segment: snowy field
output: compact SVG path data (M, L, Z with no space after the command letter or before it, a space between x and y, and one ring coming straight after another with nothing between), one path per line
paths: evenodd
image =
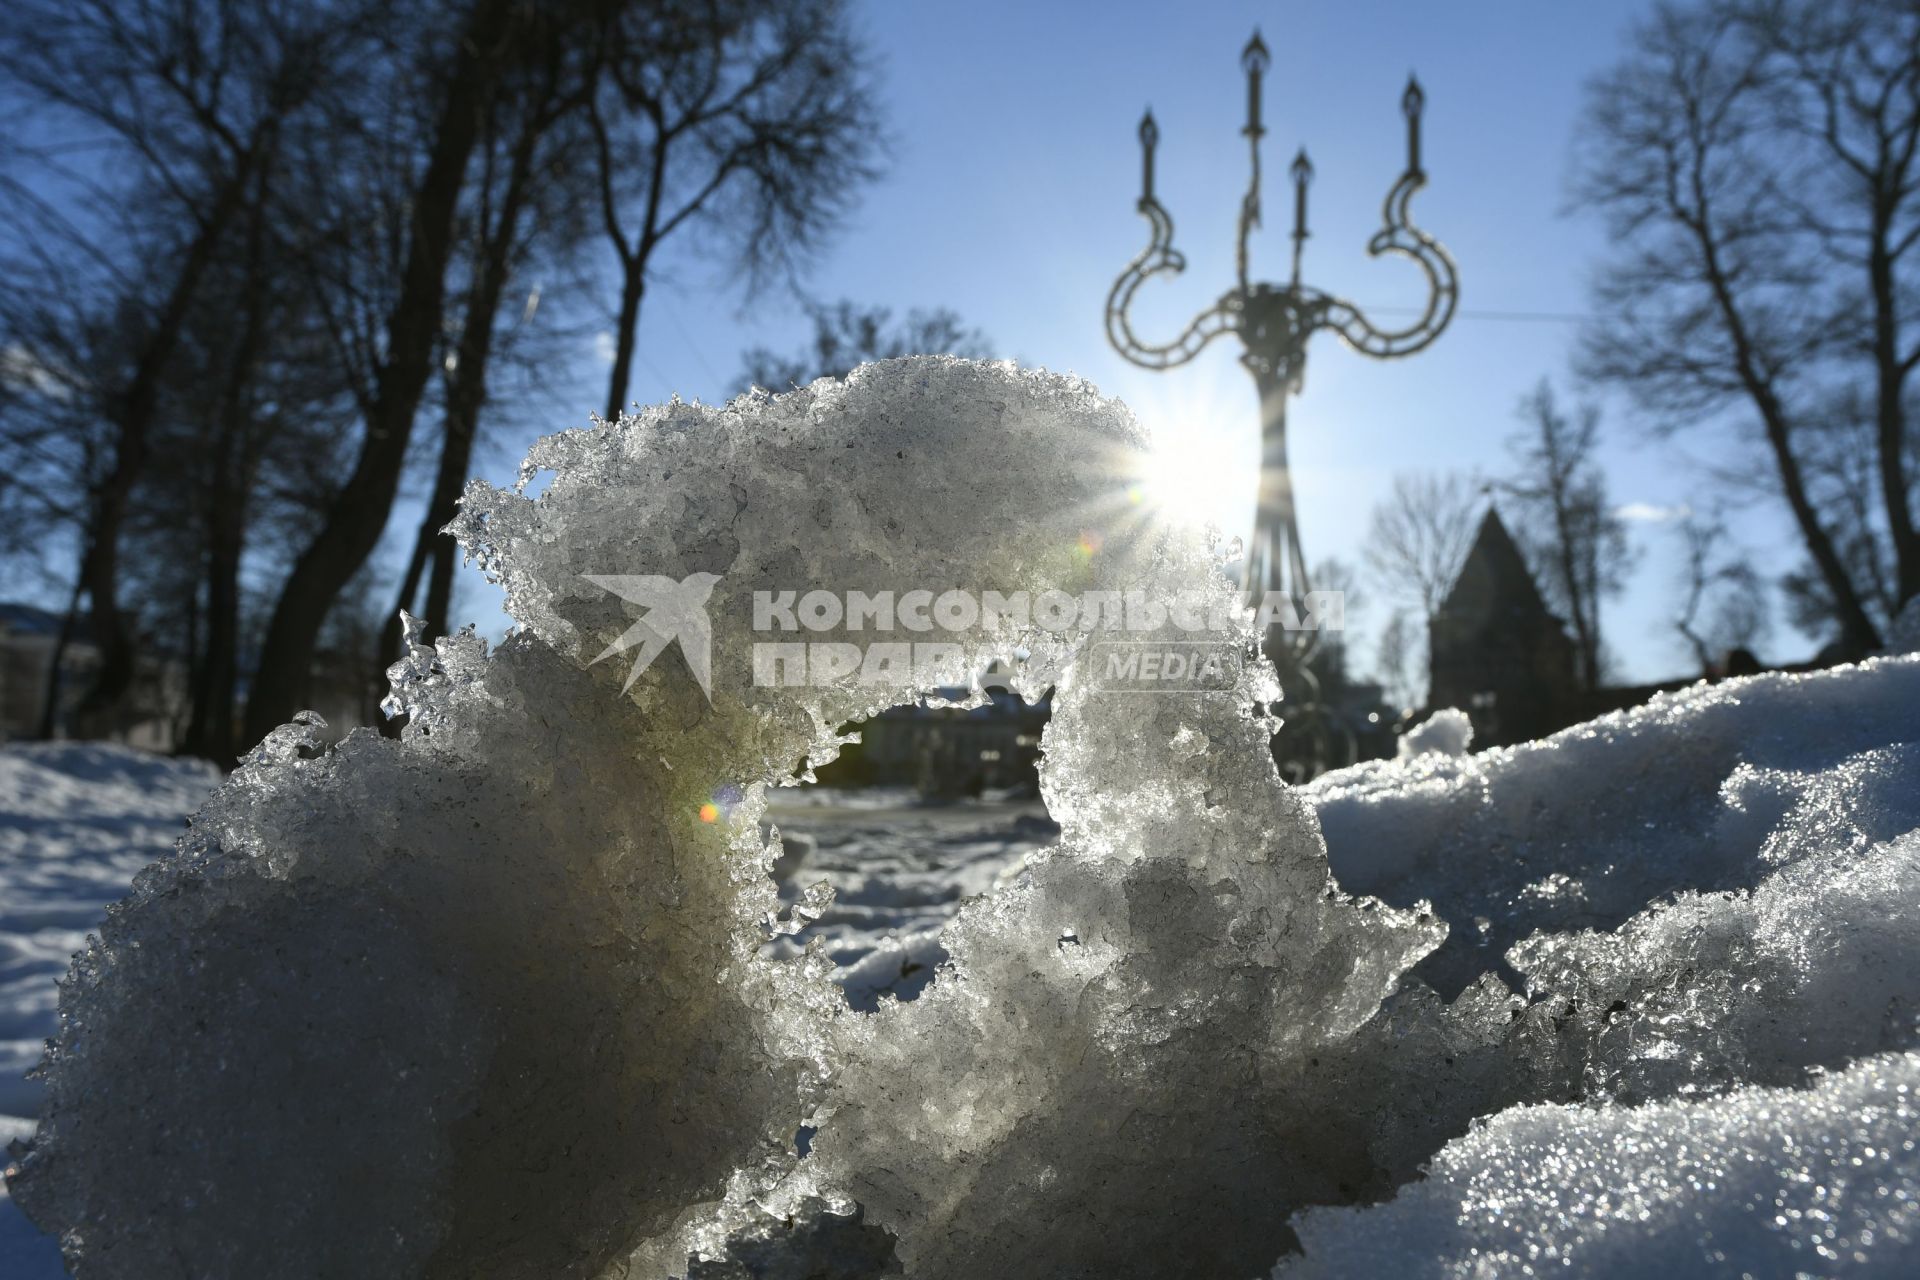
M98 928L108 905L125 895L137 871L170 850L186 816L199 806L221 775L209 765L161 758L109 745L61 743L0 748L0 1142L29 1136L41 1089L22 1077L38 1060L55 1027L56 982L89 932ZM0 1273L14 1280L63 1275L56 1247L23 1219L0 1188Z
M781 833L786 853L775 868L783 902L794 903L806 889L823 881L834 889L831 904L793 940L820 938L838 968L852 1007L871 1010L883 992L909 1000L929 982L944 955L938 932L966 898L995 890L1019 872L1029 853L1051 842L1059 834L1039 801L920 806L908 792L838 793L822 788L780 793L769 806L768 817ZM783 937L768 945L776 955L798 949Z

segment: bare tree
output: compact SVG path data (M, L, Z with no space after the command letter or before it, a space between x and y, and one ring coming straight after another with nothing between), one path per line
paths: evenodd
M1862 557L1841 545L1827 503L1834 498L1808 464L1837 393L1853 384L1873 387L1870 440L1878 511L1853 534L1887 542L1894 608L1920 591L1920 538L1916 538L1907 385L1920 354L1911 319L1915 304L1914 245L1920 238L1920 6L1909 0L1708 0L1688 8L1664 5L1636 31L1629 56L1592 88L1576 186L1577 198L1600 209L1621 249L1598 278L1595 301L1602 318L1583 341L1583 371L1629 391L1669 431L1733 410L1749 422L1808 553L1814 587L1852 653L1876 649L1887 614L1858 574Z
M605 417L612 421L626 407L641 307L658 248L684 229L700 229L711 247L722 247L750 288L810 255L873 174L880 133L862 47L852 31L845 0L671 0L662 4L620 7L603 33L605 91L590 106L599 158L601 216L620 278Z
M291 420L323 425L287 355L297 339L299 299L278 276L269 202L271 166L265 166L234 238L233 251L221 253L182 325L177 358L164 385L148 479L136 493L130 520L127 571L136 591L156 584L140 613L144 627L173 630L178 639L167 648L190 665L188 715L179 735L180 750L230 765L237 756L233 707L240 674L243 602L242 569L251 527L261 511L257 482L278 431Z
M531 291L519 318L501 315L510 284L540 255L560 261L580 247L587 228L577 219L581 183L568 181L587 172L584 110L594 90L593 69L567 42L554 41L512 80L487 120L465 223L458 335L443 361L441 448L430 497L378 649L382 667L397 659L401 642L400 612L415 611L425 625L425 640L447 632L452 605L456 546L443 530L454 519L471 465L503 328L525 322L537 308L538 294ZM417 602L422 576L427 579L424 604Z
M120 588L123 531L152 447L162 389L195 298L250 200L256 200L289 124L378 29L370 14L345 5L170 1L125 6L105 0L24 0L12 7L0 41L0 64L15 95L59 145L18 151L5 187L16 293L5 306L6 350L58 383L63 409L95 419L76 439L49 440L37 424L6 423L7 450L73 449L85 500L70 507L80 547L73 597L56 649L46 721L56 705L60 655L80 629L82 596L102 658L85 709L104 715L122 698L134 674L134 651ZM48 192L100 199L89 215L72 215ZM66 158L90 150L107 156L85 172Z
M440 344L448 264L454 248L455 218L482 126L511 66L540 59L549 42L559 39L572 12L568 6L525 6L514 0L474 0L452 49L436 69L437 103L424 160L411 187L403 264L398 289L382 321L383 338L364 411L365 429L350 475L334 494L313 537L294 562L270 617L245 717L245 738L255 742L298 710L307 688L322 624L337 597L379 542L397 491L417 413Z
M1367 601L1359 576L1351 564L1337 557L1326 557L1314 565L1309 578L1315 592L1336 593L1341 599L1341 629L1324 631L1310 661L1326 692L1345 686L1351 678L1349 637L1363 620Z
M1600 612L1602 600L1621 591L1633 559L1624 524L1608 500L1605 478L1594 459L1599 429L1599 411L1592 405L1580 405L1570 415L1558 407L1550 384L1544 380L1522 400L1518 412L1526 427L1509 442L1517 471L1499 486L1511 499L1519 522L1516 531L1549 601L1572 625L1580 683L1589 691L1601 687L1603 659Z
M337 472L358 418L352 386L329 350L323 317L314 307L291 254L281 197L266 198L278 181L264 183L206 281L180 335L179 353L163 388L154 459L134 500L126 568L132 588L143 592L141 626L180 637L168 648L190 668L188 714L177 740L178 749L229 765L239 752L235 705L246 656L257 651L258 627L289 554L329 490L312 478ZM184 567L190 576L184 585L170 586Z
M1702 517L1689 513L1677 527L1684 546L1681 605L1673 625L1691 651L1703 675L1719 671L1722 657L1733 648L1755 648L1770 628L1764 584L1749 562L1728 546L1729 537L1724 521L1718 517Z
M947 308L913 309L896 325L891 309L881 306L861 306L844 299L832 304L811 304L806 308L814 329L812 347L786 357L761 346L751 349L743 355L744 371L735 386L740 392L755 386L777 392L804 385L822 377L840 377L861 363L918 354L947 354L972 359L990 359L994 355L990 342L979 330L967 327L958 314Z
M247 655L259 654L242 733L251 742L299 708L320 662L329 681L347 680L358 644L331 619L380 589L368 566L399 493L423 463L428 503L398 598L443 631L452 605L455 549L443 535L500 380L589 309L532 328L542 277L589 278L604 234L620 257L627 352L656 247L670 236L720 253L754 285L799 265L870 173L877 137L872 96L842 0L665 0L463 0L451 10L366 0L29 1L0 34L0 101L33 126L0 142L0 259L12 287L0 295L0 546L16 564L44 556L70 531L76 564L63 645L90 623L107 656L92 702L106 708L132 679L132 627L152 635L192 671L181 731L187 749L228 761L243 742L231 718Z
M1396 609L1386 621L1376 644L1375 663L1376 676L1394 705L1403 711L1417 707L1425 699L1419 675L1423 665L1419 660L1421 646L1412 617L1406 609Z
M429 637L445 631L452 593L455 547L444 534L468 474L507 282L535 259L559 267L580 250L586 229L577 215L589 203L622 271L611 406L623 398L652 254L670 235L704 231L755 275L795 259L829 226L866 174L862 159L876 134L857 52L836 3L803 6L815 21L801 21L774 5L611 6L576 60L557 48L544 69L507 97L480 153L459 334L445 360L444 433L433 490L400 591L399 607L413 609L423 573L427 592L419 611ZM398 655L397 619L383 637L383 661ZM640 207L640 227L630 234L624 222L626 202Z
M1464 476L1404 473L1395 475L1391 495L1373 509L1363 556L1387 598L1399 604L1416 608L1429 627L1452 586L1471 547L1482 502L1479 487Z

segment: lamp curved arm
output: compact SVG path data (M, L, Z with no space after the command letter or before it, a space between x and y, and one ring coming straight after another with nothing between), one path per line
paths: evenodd
M1155 275L1177 275L1185 269L1185 258L1172 247L1173 224L1170 216L1157 200L1150 197L1140 200L1138 210L1149 219L1152 230L1149 245L1127 265L1115 283L1106 305L1106 324L1109 340L1118 352L1132 363L1161 371L1188 363L1214 338L1235 328L1238 313L1224 299L1195 318L1175 341L1160 346L1141 342L1133 332L1128 315L1135 294L1142 284Z
M1394 252L1413 259L1424 271L1429 287L1425 310L1412 324L1400 329L1382 329L1371 322L1353 303L1329 298L1322 324L1336 331L1349 346L1372 357L1389 358L1413 354L1431 343L1449 324L1458 302L1457 270L1449 252L1433 237L1413 225L1408 209L1411 198L1425 183L1424 173L1414 170L1403 174L1387 195L1383 208L1384 227L1369 241L1368 253L1375 257Z

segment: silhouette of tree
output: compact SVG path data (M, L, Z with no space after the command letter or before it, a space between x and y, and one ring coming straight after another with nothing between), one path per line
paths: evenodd
M1419 706L1424 700L1423 682L1420 673L1424 665L1420 660L1421 647L1414 620L1406 609L1396 609L1384 624L1376 646L1375 664L1376 676L1386 690L1389 700L1403 712Z
M58 700L61 655L85 627L102 655L82 712L103 724L135 676L132 631L121 596L123 538L138 488L152 456L163 390L199 294L246 217L265 197L287 138L337 77L367 53L382 29L376 5L292 3L270 5L172 0L125 6L102 0L19 0L0 32L0 65L13 106L33 122L42 141L10 148L3 183L9 286L0 302L0 343L12 368L0 408L0 471L33 476L36 489L62 480L67 494L31 503L31 517L70 523L80 546L72 597L57 644L42 730L50 730Z
M530 291L518 317L503 316L510 285L539 269L562 266L583 247L591 227L584 213L592 156L584 118L597 74L589 56L556 39L508 81L485 122L466 204L460 216L455 262L457 333L442 361L440 450L428 502L378 647L382 669L399 657L402 609L416 613L424 624L423 639L430 640L448 630L455 578L455 543L442 532L456 515L459 498L469 477L482 414L499 359L514 353L503 349L538 307L538 294Z
M1325 692L1331 693L1344 686L1352 677L1348 637L1359 625L1364 615L1367 601L1357 573L1349 563L1336 557L1327 557L1314 564L1309 580L1315 592L1338 593L1342 602L1342 629L1323 632L1313 657L1312 664Z
M599 203L605 236L615 258L619 284L605 416L613 421L626 407L642 303L658 247L684 230L701 232L708 248L723 253L750 291L810 256L872 176L882 140L863 47L853 33L845 0L672 0L661 4L620 6L603 27L601 91L590 102L590 119L599 156Z
M482 126L511 67L541 60L544 50L566 30L568 7L525 6L513 0L476 0L461 20L458 37L430 74L433 122L423 161L409 190L407 227L398 288L381 321L382 343L364 405L364 433L350 472L321 515L313 536L295 559L269 619L245 717L244 737L254 742L298 711L306 696L320 630L333 603L379 542L395 497L419 405L440 348L448 264L453 251L455 216Z
M182 328L177 356L164 385L152 459L129 516L126 565L144 632L156 638L160 655L187 666L186 714L177 739L180 750L231 765L239 749L234 705L247 657L256 650L262 610L273 601L247 586L250 573L271 583L324 488L295 478L334 469L358 416L349 386L329 353L271 203L251 200L228 253L220 254Z
M1677 526L1684 550L1681 606L1675 618L1675 628L1690 649L1703 675L1717 672L1726 653L1735 648L1754 649L1767 634L1769 625L1763 581L1752 565L1728 547L1730 536L1720 516L1704 517L1690 513Z
M1859 0L1708 0L1689 7L1664 5L1636 30L1628 56L1593 87L1579 157L1576 198L1602 212L1619 249L1596 279L1598 320L1583 340L1583 372L1626 390L1670 432L1730 411L1745 420L1810 558L1801 596L1820 601L1850 653L1874 649L1889 612L1920 592L1920 535L1915 531L1913 440L1906 393L1920 353L1914 247L1920 234L1920 5ZM1864 448L1876 509L1866 521L1850 520L1847 486L1832 477L1861 471L1818 455ZM1828 430L1837 404L1853 387L1871 387L1864 432ZM1884 606L1861 570L1885 562L1893 568Z
M1550 605L1559 610L1572 627L1580 682L1587 690L1599 689L1604 672L1600 609L1602 600L1622 590L1633 559L1624 524L1609 502L1605 477L1595 461L1600 416L1597 407L1581 404L1570 416L1558 407L1550 384L1544 380L1521 401L1518 415L1527 426L1508 443L1517 471L1499 484L1500 490L1511 498L1517 520L1515 532Z
M1367 564L1389 599L1416 608L1429 626L1458 575L1474 538L1481 502L1479 487L1463 476L1404 473L1395 476L1390 496L1373 508L1364 555Z
M396 600L443 632L452 608L455 548L442 533L472 466L488 400L584 323L591 306L539 307L540 285L597 279L609 242L620 267L618 403L654 250L670 236L719 255L753 287L802 263L872 173L880 139L862 51L841 1L462 0L451 8L385 0L142 0L22 0L0 34L0 94L18 125L0 147L0 259L11 285L0 297L0 550L24 563L73 535L75 568L61 647L91 637L104 654L81 731L111 729L133 676L135 625L189 673L181 733L186 748L224 762L305 704L319 657L337 683L380 586L368 563L414 465L426 461L426 508ZM241 733L232 705L254 667ZM63 702L56 688L46 700L46 728ZM378 642L360 655L370 685Z

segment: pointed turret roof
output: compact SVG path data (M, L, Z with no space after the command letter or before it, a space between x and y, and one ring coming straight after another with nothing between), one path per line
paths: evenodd
M1441 607L1441 614L1454 614L1470 610L1495 608L1545 614L1549 612L1523 555L1494 508L1489 506L1454 584Z

